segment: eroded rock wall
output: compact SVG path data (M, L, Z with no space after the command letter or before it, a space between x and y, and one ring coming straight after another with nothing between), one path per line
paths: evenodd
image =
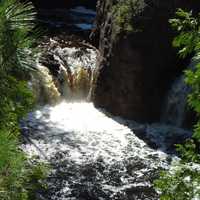
M93 95L93 99L96 106L104 108L116 115L120 115L127 118L142 121L156 121L159 119L164 97L172 81L181 70L180 66L185 68L187 64L179 62L176 51L171 45L174 34L170 27L168 20L174 16L177 7L181 7L189 10L193 8L197 12L200 7L200 3L197 1L168 0L168 1L159 0L155 1L145 0L146 5L143 11L136 20L135 27L142 27L142 31L136 32L126 35L123 34L113 37L113 27L112 6L117 1L111 0L99 0L97 8L97 33L99 30L100 40L99 46L101 57L100 55L98 66L98 74Z

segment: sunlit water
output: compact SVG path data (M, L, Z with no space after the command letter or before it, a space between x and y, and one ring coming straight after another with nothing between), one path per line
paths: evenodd
M36 65L38 70L37 73L32 73L31 79L29 85L35 95L37 103L41 105L48 104L54 104L63 99L71 100L84 99L88 99L89 93L93 85L94 73L96 65L97 59L98 50L92 46L84 42L74 41L65 41L59 38L50 38L46 41L43 42L40 46L42 53L38 54Z
M43 200L155 200L159 199L157 194L152 186L153 181L158 175L160 169L168 168L170 160L176 157L166 154L174 147L170 144L179 143L183 139L192 133L172 126L168 126L164 124L139 124L135 122L126 120L106 114L102 111L95 108L92 103L81 102L77 103L62 102L55 106L44 106L28 115L21 124L24 137L24 143L21 148L31 157L33 156L42 161L48 162L51 166L50 174L47 180L48 186L48 193L43 195ZM73 47L66 43L61 45L58 41L50 39L45 48L53 56L52 60L47 60L48 66L40 63L39 67L41 74L32 81L32 87L37 89L35 93L38 97L38 102L50 103L54 103L63 97L69 100L73 95L69 85L69 75L66 70L68 66L74 77L74 83L80 67L86 70L91 69L91 74L96 67L97 53L95 49L83 46L77 47ZM186 98L186 88L181 86L184 82L182 76L180 81L178 81L178 90L172 89L172 95L170 95L165 106L163 123L169 122L173 122L181 124L183 115L182 109L186 105L179 102L183 100L181 95L184 89L184 101ZM82 29L91 29L92 23L96 12L86 10L81 7L79 7L70 11L71 18L73 18L73 25ZM51 62L59 66L56 77L54 77L48 68L50 62L51 67ZM64 22L53 21L47 17L47 21L57 25L55 27L60 27ZM67 66L63 65L67 62Z
M158 173L158 169L165 168L168 166L167 159L168 155L161 151L152 149L142 140L140 140L128 126L122 124L128 124L129 122L117 117L110 117L94 107L92 103L69 103L63 102L58 105L53 107L47 106L30 114L22 123L22 128L27 142L21 146L29 156L37 156L41 160L51 163L52 167L51 175L48 179L49 193L46 198L50 200L102 200L106 199L129 200L139 199L143 200L158 199L156 194L152 187L152 182Z

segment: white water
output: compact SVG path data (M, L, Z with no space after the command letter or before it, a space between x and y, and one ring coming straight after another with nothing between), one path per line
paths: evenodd
M72 103L62 102L55 106L45 106L29 114L27 118L22 122L22 129L25 141L21 148L30 156L33 156L40 160L47 162L52 166L51 173L48 179L48 188L49 192L44 196L44 200L157 200L158 196L152 187L152 183L161 168L168 168L171 157L165 153L172 147L170 144L179 143L181 138L188 136L190 133L181 129L171 126L156 124L149 125L139 124L135 122L126 120L106 114L102 111L95 108L92 103L81 102L77 103ZM59 91L63 97L68 98L73 95L69 91L67 70L63 64L62 60L66 61L73 74L81 67L85 69L94 69L96 61L96 52L92 49L62 46L55 40L51 40L47 47L54 57L60 64L58 79L62 79L63 85L57 90L54 80L45 66L42 66L45 76L42 84L47 89L49 98L52 91ZM168 123L170 119L176 124L181 124L180 119L183 113L179 106L182 106L183 94L184 87L182 87L183 79L181 76L181 81L174 85L172 91L173 95L168 98L169 107L165 111L166 117L163 121ZM157 146L153 149L151 144L147 145L148 140ZM171 109L171 105L175 105L175 109ZM171 101L173 98L180 100ZM171 113L168 110L176 111ZM59 54L59 58L55 56Z
M190 90L190 88L186 85L184 81L185 77L183 74L181 77L177 79L173 85L173 86L169 92L169 93L166 100L165 107L161 121L166 123L174 125L180 127L182 127L183 123L185 119L186 110L187 104L187 96Z
M73 47L65 47L63 48L58 46L55 50L52 51L53 54L58 55L63 59L65 59L72 72L75 72L78 68L82 67L82 68L94 70L96 66L97 54L97 52L93 49L89 48Z
M38 55L37 63L38 73L33 73L32 78L30 82L30 87L32 88L37 100L38 104L42 105L47 104L55 104L62 99L70 101L74 100L87 99L89 94L90 89L93 81L93 76L97 60L97 50L90 45L83 42L68 41L64 41L60 39L56 38L57 39L51 38L40 46L44 52Z
M57 96L66 98L68 102L62 102L55 106L45 106L29 114L27 118L22 121L22 129L25 141L21 148L31 157L33 156L42 161L49 163L52 167L50 176L48 178L48 188L49 192L44 196L45 200L128 200L132 199L137 200L156 200L158 197L152 186L153 181L156 177L160 169L169 168L169 161L176 158L168 155L167 155L175 143L180 143L184 138L191 136L189 132L176 127L163 124L140 124L107 114L102 111L95 108L92 103L81 102L77 103L69 103L69 101L73 96L69 83L69 75L67 69L68 66L74 78L74 84L78 86L84 83L81 79L79 69L89 70L94 70L97 57L97 52L91 48L83 47L69 47L68 43L61 44L51 38L48 45L47 43L48 52L51 52L55 63L59 63L59 68L57 76L53 77L47 67L43 66L38 63L41 73L40 79L33 81L36 88L44 87L37 96L44 96L44 90L47 99L52 100ZM166 108L166 118L163 122L168 123L167 119L174 121L181 116L184 112L167 112L172 105L177 108L172 111L181 110L183 97L180 95L186 96L183 83L183 77L173 86L172 95L167 100L169 107ZM90 74L83 73L83 79ZM177 99L173 104L173 98Z
M167 95L165 101L163 105L163 112L161 118L161 122L166 124L170 124L179 127L183 127L183 124L186 117L188 105L187 104L187 97L190 91L190 87L185 83L185 74L183 74L179 77L178 77L172 85L172 86ZM200 56L198 55L196 55L192 60L189 66L188 65L188 69L193 70L194 70L195 67L200 60Z
M159 150L153 150L143 141L139 139L127 125L123 125L131 122L129 122L117 117L112 118L107 116L102 112L93 107L93 103L67 103L63 102L54 107L46 106L41 109L29 114L28 118L23 123L23 127L25 138L29 138L27 143L22 146L23 150L30 156L38 156L40 160L46 161L52 163L54 167L51 176L56 178L50 178L49 185L51 196L47 199L65 200L80 199L84 200L89 199L97 199L101 200L108 199L117 199L121 200L128 199L131 195L135 199L156 199L156 195L151 186L153 177L154 177L158 168L165 168L168 166L167 161L167 154Z

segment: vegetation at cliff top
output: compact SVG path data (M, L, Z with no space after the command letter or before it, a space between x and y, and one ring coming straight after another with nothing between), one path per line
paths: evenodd
M35 13L31 3L24 3L26 4L19 3L15 0L2 0L0 3L0 77L0 108L1 106L0 113L0 200L34 200L38 199L36 196L36 191L38 188L42 189L44 185L42 180L45 176L46 172L45 166L41 164L31 165L25 154L20 150L19 145L20 132L19 131L19 121L32 107L34 103L34 98L27 85L27 83L24 78L27 76L29 70L33 70L31 50L34 40L30 36L30 32L34 26L34 21Z
M185 80L187 84L191 87L191 92L188 97L188 103L191 108L196 112L198 117L198 121L194 128L194 133L192 139L188 139L183 145L177 145L177 149L180 154L181 159L178 163L174 163L172 167L169 171L162 173L160 178L155 182L155 186L161 194L160 200L191 200L200 199L200 133L200 71L200 15L193 17L192 12L186 12L179 8L176 14L176 18L170 20L172 27L179 33L177 37L176 36L172 44L176 47L180 49L179 54L182 58L193 53L195 54L193 61L197 62L194 69L189 69L185 71L186 78Z
M133 22L134 17L140 13L143 9L145 4L143 1L139 0L120 0L113 6L112 10L114 21L114 31L113 29L114 34L125 33L129 33L135 31Z

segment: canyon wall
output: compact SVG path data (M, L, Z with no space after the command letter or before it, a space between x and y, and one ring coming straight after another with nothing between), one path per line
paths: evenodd
M85 6L89 8L95 8L96 6L96 0L83 0L85 1L78 0L74 1L76 0L58 0L54 1L42 0L32 0L32 1L37 8L48 8L52 9L59 8L70 8L74 6Z
M98 73L92 97L96 106L104 108L116 115L120 115L127 118L139 121L156 121L160 118L161 110L166 92L170 87L170 85L176 76L181 73L182 69L189 64L179 60L177 56L177 52L172 46L172 41L174 34L169 24L168 20L173 17L176 10L179 7L189 10L194 8L194 12L199 10L200 4L198 1L176 0L170 0L166 1L160 0L153 1L149 0L145 0L146 5L140 15L135 17L133 24L135 29L139 28L141 30L126 34L121 34L115 35L113 32L113 21L112 8L116 1L112 0L99 0L97 6L97 26L96 35L99 35L100 39L99 47L101 56L98 63Z

